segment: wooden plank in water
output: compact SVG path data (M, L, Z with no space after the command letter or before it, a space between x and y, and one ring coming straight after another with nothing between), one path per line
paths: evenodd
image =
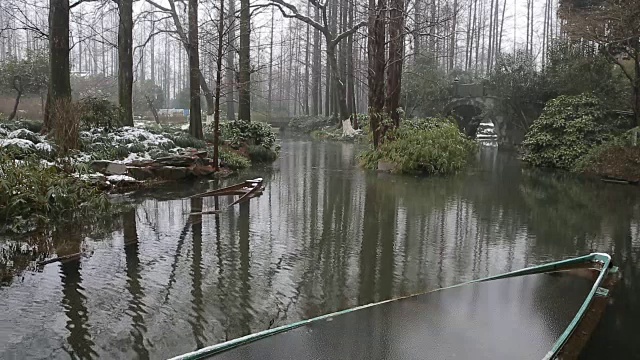
M250 192L253 187L259 187L262 183L262 178L257 178L259 179L247 180L245 182L233 185L223 188L205 192L191 196L190 198L198 198L215 196L236 195L243 195L247 193L245 192Z
M231 207L242 202L247 201L252 198L258 195L258 193L261 193L264 188L262 185L256 185L248 192L229 205L229 207Z

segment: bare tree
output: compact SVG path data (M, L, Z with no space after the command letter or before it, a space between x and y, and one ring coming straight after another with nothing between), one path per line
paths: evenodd
M295 18L304 22L315 28L324 36L326 45L326 53L328 64L331 69L331 75L333 79L331 84L336 95L339 113L343 126L343 133L351 135L354 131L349 120L350 116L347 104L345 83L338 66L336 50L336 46L344 39L355 32L361 27L365 26L367 23L363 21L344 31L338 34L332 31L328 21L327 10L327 3L322 3L316 0L310 0L310 4L317 8L321 15L321 22L318 22L305 15L301 14L295 6L282 0L270 0L271 3L279 9L284 17L291 18Z
M368 43L368 59L369 63L368 80L369 92L368 96L369 102L369 109L370 127L373 133L373 142L375 149L381 144L388 129L388 125L384 124L384 115L383 113L385 101L385 77L386 55L385 51L386 33L386 20L385 18L386 0L369 0Z
M251 29L250 14L250 7L249 0L240 0L240 36L239 59L239 73L238 96L239 100L238 117L240 120L251 121L251 82L250 45L250 33Z
M200 69L198 33L198 0L189 0L188 5L189 29L189 49L188 54L189 58L190 108L190 124L189 129L190 135L198 139L203 139L202 121L201 117L200 84L202 73Z
M50 62L49 90L47 97L47 104L45 110L45 118L44 127L45 131L51 131L57 121L56 114L51 111L53 105L58 103L71 101L70 67L69 56L69 19L70 9L69 0L49 0L49 40Z
M235 120L235 102L234 98L235 68L235 18L235 0L228 0L229 2L228 17L228 25L227 30L229 51L227 51L226 70L227 91L226 92L227 114L227 120Z
M566 23L565 29L574 40L584 40L599 45L610 60L619 68L629 81L633 95L633 105L636 126L640 126L640 23L638 19L640 15L640 2L636 1L606 0L598 0L589 5L575 0L562 0L560 14Z
M133 111L132 107L133 87L133 19L132 0L115 0L118 6L119 14L118 47L118 56L119 60L118 75L118 95L119 105L121 109L120 114L120 124L128 126L133 126Z
M189 38L185 32L177 12L175 0L168 0L169 6L168 8L159 4L153 0L145 0L159 10L170 15L173 21L175 27L175 31L188 54L189 52ZM199 81L207 103L207 115L213 115L214 103L213 94L209 87L205 77L202 72L203 71L198 70ZM167 57L168 55L168 48L165 48ZM165 61L168 62L168 56Z
M389 63L387 71L387 94L385 106L386 112L393 122L393 126L397 128L399 126L401 117L400 106L401 84L403 64L404 46L404 0L391 0L389 14ZM454 50L455 46L451 46L451 56L449 65L451 70L453 68ZM455 27L456 17L454 14L453 27L455 33ZM455 34L452 34L452 43L455 42ZM457 0L455 0L454 5L457 8Z

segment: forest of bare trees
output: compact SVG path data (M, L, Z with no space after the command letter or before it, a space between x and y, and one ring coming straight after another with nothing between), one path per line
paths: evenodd
M306 1L280 0L225 2L202 0L91 1L87 0L5 0L0 11L0 63L44 53L50 60L49 91L28 96L48 99L48 103L89 96L103 97L121 105L121 124L133 124L133 116L164 108L191 109L191 135L202 138L201 111L212 118L221 97L226 105L217 112L225 119L253 119L282 118L300 115L334 115L342 120L355 113L387 113L397 124L402 106L402 77L411 76L413 64L426 60L446 73L467 73L479 78L491 71L500 54L523 48L541 63L552 40L563 34L561 23L556 15L558 1L504 0L373 0L368 2L348 0ZM13 96L12 85L2 84L9 99Z

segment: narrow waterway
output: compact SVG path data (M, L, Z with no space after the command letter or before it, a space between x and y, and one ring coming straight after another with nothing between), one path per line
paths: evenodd
M584 354L583 359L612 358L627 359L640 358L636 327L640 320L640 192L639 188L607 184L562 173L524 169L514 155L484 147L474 167L455 177L427 178L378 174L357 168L356 145L314 141L304 138L284 137L280 159L272 167L254 170L235 179L170 187L138 196L136 208L111 222L103 231L58 230L45 234L49 256L85 252L79 260L36 267L28 249L35 239L1 239L0 269L4 274L0 288L0 359L103 358L164 358L251 333L346 308L459 283L476 278L595 251L609 252L623 273L612 303ZM267 187L262 197L252 200L249 207L225 209L221 215L188 216L192 209L226 208L232 199L187 200L186 196L256 176L264 177Z

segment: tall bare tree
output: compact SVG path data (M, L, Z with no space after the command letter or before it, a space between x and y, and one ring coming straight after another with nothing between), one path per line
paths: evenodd
M369 0L368 19L368 77L369 95L368 93L370 127L373 133L373 142L375 149L381 144L388 129L388 125L384 123L385 85L385 77L386 55L385 47L386 39L386 22L385 13L387 4L385 0Z
M239 74L238 95L239 101L238 114L238 118L242 120L251 121L251 82L250 45L250 33L251 29L250 16L250 5L249 0L240 0L240 35L239 58Z
M57 121L56 114L51 111L53 105L62 102L71 102L70 64L69 57L70 50L69 43L69 25L70 9L69 0L49 0L49 41L50 61L49 88L45 113L44 129L48 131L52 130Z
M598 0L591 4L586 4L582 1L572 0L561 0L560 13L565 22L565 29L572 39L586 41L600 46L611 62L619 68L629 81L633 95L632 101L635 117L636 126L640 126L640 21L640 2L636 1L608 0Z
M118 95L119 105L121 109L120 114L120 124L128 126L133 126L133 110L132 106L133 88L133 19L132 0L115 0L118 6L119 16L118 45L118 56L119 60L118 75Z
M235 42L236 44L235 33L235 0L229 0L227 33L228 39L228 47L226 65L226 78L227 86L226 93L227 115L227 120L235 120L235 104L234 95L235 73Z
M328 22L327 3L321 3L315 0L309 2L320 11L321 17L321 22L318 22L303 14L293 5L282 0L270 0L271 3L278 8L283 16L289 18L294 18L304 22L317 29L325 38L327 62L331 69L331 76L333 80L331 84L336 97L339 115L343 125L343 132L347 134L353 133L353 129L349 121L350 115L347 104L345 83L338 65L336 49L337 45L344 39L355 32L361 27L365 26L367 22L361 22L346 30L340 33L335 33Z
M200 77L202 73L200 69L198 30L198 0L189 0L188 4L189 42L189 49L188 53L189 61L190 115L190 124L189 129L190 135L198 139L203 139L203 134L201 112L200 89Z
M389 14L389 57L387 73L387 94L385 106L386 112L393 122L393 127L399 127L401 114L400 109L401 84L403 64L404 46L404 0L391 0ZM449 67L453 69L454 50L455 46L452 44L451 49ZM454 14L454 20L452 42L455 42L455 29L456 15ZM457 0L454 0L454 6L457 7Z

